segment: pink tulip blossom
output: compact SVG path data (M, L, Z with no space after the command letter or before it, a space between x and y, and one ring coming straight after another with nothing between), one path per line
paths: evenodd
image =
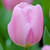
M31 4L33 1L34 0L1 0L3 1L3 5L4 5L6 9L11 10L13 10L14 6L15 6L21 2L26 2Z
M19 4L14 8L11 20L9 24L8 25L8 29L9 35L11 39L15 44L19 45L24 46L24 47L33 45L37 43L41 40L43 32L43 14L42 9L40 5L33 6L27 3L22 2L22 3Z
M50 50L50 45L46 45L41 49L44 50Z

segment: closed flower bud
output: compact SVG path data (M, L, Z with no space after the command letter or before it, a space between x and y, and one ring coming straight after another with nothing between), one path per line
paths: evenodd
M50 50L50 45L46 45L41 49L44 50Z
M34 0L2 0L3 4L7 10L13 10L14 7L21 2L26 2L31 4L33 1Z
M43 14L42 9L40 5L33 6L29 4L23 2L23 3L18 4L14 9L13 12L11 20L9 24L8 25L8 29L9 35L11 39L15 44L26 47L33 45L37 43L41 40L43 32Z

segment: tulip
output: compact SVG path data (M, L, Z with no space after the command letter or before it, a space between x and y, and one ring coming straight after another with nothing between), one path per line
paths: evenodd
M8 29L9 35L11 39L15 44L26 47L31 46L37 43L41 40L43 32L43 14L42 9L40 5L33 6L27 3L23 2L19 4L14 8L11 20L9 24L8 25Z
M14 7L21 2L26 2L31 4L33 0L2 0L3 4L7 10L13 10Z
M50 45L46 45L41 49L44 50L50 50Z

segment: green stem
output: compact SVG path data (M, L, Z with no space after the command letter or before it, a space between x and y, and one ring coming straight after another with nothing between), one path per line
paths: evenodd
M29 50L29 47L25 47L24 50Z

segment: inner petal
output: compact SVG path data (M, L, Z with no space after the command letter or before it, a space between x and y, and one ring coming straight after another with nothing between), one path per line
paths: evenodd
M28 23L31 23L32 15L33 10L32 6L27 6L29 7L26 7L23 9L26 20Z
M22 9L30 4L27 4L29 3L23 2L17 5Z
M32 29L30 29L26 40L26 44L33 44L34 40L33 32Z

